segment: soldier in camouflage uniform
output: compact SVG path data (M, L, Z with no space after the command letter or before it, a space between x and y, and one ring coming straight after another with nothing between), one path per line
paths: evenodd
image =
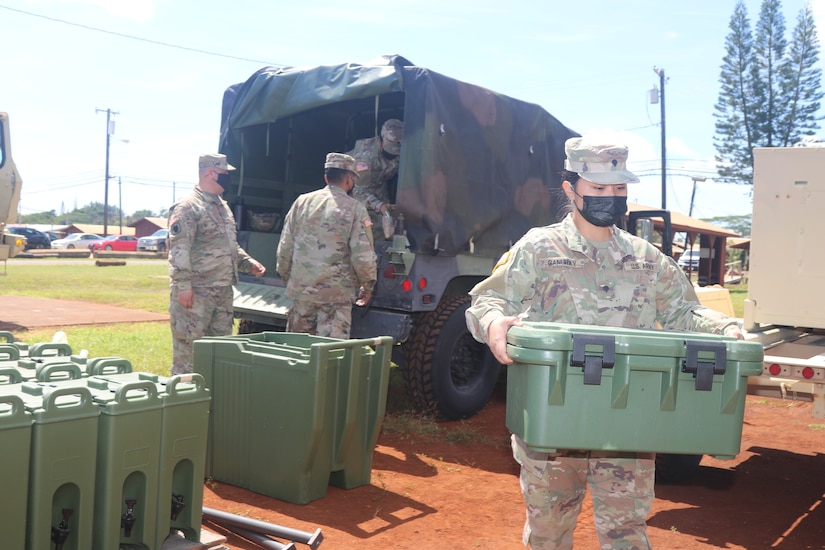
M566 161L562 187L574 209L560 224L531 229L500 259L491 276L472 289L473 303L467 312L468 326L475 338L488 344L495 357L503 364L513 363L506 353L506 333L510 326L520 324L523 319L646 329L660 328L725 334L743 338L736 321L697 303L691 284L674 261L645 240L632 236L614 225L626 211L627 183L639 182L625 167L627 148L596 137L577 137L565 141ZM591 490L596 527L601 549L646 549L651 547L646 534L646 519L654 500L654 455L646 453L620 453L568 450L552 454L531 451L515 433L512 437L513 456L521 466L520 483L528 512L522 541L534 549L572 549L573 533L587 487Z
M175 204L170 211L168 257L171 288L169 311L173 338L173 357L172 374L181 374L193 371L193 341L206 336L231 335L233 315L233 296L232 285L236 283L238 271L261 276L265 273L265 267L246 253L237 243L234 217L227 204L220 196L228 182L229 171L235 168L227 163L225 155L205 154L199 158L199 181L190 196Z
M388 119L382 126L380 137L375 137L357 140L353 149L347 154L355 159L357 175L353 196L365 205L373 222L374 239L384 238L382 216L390 213L392 207L387 188L387 184L398 172L400 151L403 134L403 125L401 121L396 119Z
M328 153L325 164L326 187L297 197L285 218L277 254L277 271L286 283L286 295L294 301L287 320L287 331L307 333L343 339L349 338L353 300L360 307L369 303L376 281L377 262L371 230L372 223L363 204L348 195L354 187L357 174L353 157L339 153Z

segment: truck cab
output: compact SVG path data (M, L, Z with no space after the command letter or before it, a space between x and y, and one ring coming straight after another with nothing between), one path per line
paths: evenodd
M26 241L24 236L14 234L6 230L6 225L17 219L17 208L19 203L22 181L11 156L11 144L8 113L0 112L0 262L13 257L25 249Z

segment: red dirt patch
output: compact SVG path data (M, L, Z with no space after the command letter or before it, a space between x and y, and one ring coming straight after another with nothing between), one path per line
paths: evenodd
M2 316L0 323L0 330L15 331L35 328L118 323L127 322L168 321L168 314L159 314L115 306L79 301L36 298L24 296L2 295L0 299L0 309Z
M324 538L321 549L357 548L367 550L434 548L520 550L524 510L518 484L518 469L510 453L504 419L504 396L501 390L479 415L464 422L444 422L439 425L446 430L470 429L489 438L489 442L461 444L432 443L423 438L382 432L374 457L371 485L347 490L329 487L326 497L304 505L293 505L222 483L207 482L204 499L205 506L309 532L321 527ZM734 461L720 461L705 457L698 475L689 484L657 486L657 497L649 522L649 533L654 549L726 548L736 550L777 548L790 550L825 548L825 454L825 420L811 418L811 404L748 396L741 452ZM597 548L591 505L587 498L575 535L576 548ZM230 533L227 545L236 550L260 548ZM221 533L227 533L208 521L205 526Z

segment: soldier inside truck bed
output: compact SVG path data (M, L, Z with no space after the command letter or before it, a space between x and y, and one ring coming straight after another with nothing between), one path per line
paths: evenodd
M391 214L392 206L387 186L388 181L397 176L403 131L403 123L397 119L389 119L382 124L380 136L357 140L353 149L347 154L355 159L358 175L352 195L364 204L373 222L373 235L376 240L391 237ZM385 224L389 224L385 230Z

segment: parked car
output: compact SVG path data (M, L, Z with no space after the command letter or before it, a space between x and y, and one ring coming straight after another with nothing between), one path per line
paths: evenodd
M17 226L6 226L7 231L17 235L25 236L27 240L27 243L25 247L26 250L33 249L47 249L51 247L51 241L47 234L32 228Z
M128 235L111 235L99 241L93 241L89 244L89 248L93 251L97 250L114 251L136 251L138 242L136 237Z
M138 238L137 251L153 251L162 252L167 249L167 241L169 233L167 229L159 229L149 236Z
M678 265L685 270L695 271L699 268L700 256L700 250L696 249L687 250L681 255L677 261Z
M88 249L89 241L101 240L103 237L96 234L88 233L73 233L62 239L58 239L51 242L51 249Z

